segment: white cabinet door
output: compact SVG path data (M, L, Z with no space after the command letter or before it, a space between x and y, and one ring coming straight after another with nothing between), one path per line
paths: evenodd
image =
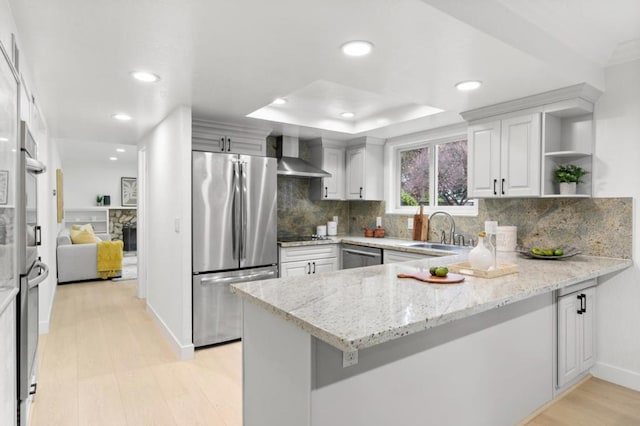
M582 372L590 368L595 364L596 356L595 322L595 313L596 287L592 287L579 292L585 296L585 300L583 304L585 308L583 313L581 314L582 320L582 330L581 334L582 345L580 355L581 358Z
M280 276L281 278L293 276L308 275L311 266L309 261L297 261L295 262L286 262L281 264L280 269Z
M579 359L579 345L578 322L579 318L577 312L580 307L580 301L575 293L558 298L558 386L562 386L578 376L580 372Z
M242 154L258 156L266 156L266 140L258 139L243 135L236 135L234 136L227 136L227 153Z
M16 363L16 325L15 298L5 309L0 316L0 357L3 361L0 367L0 424L5 425L15 425L17 422L17 407L16 403L17 399L17 385L16 380L17 376Z
M596 358L595 317L595 305L596 287L594 286L558 298L558 386L561 387L568 383L593 366Z
M495 197L499 196L500 170L500 146L501 122L498 120L492 122L470 126L468 130L468 188L471 197Z
M348 149L346 153L346 186L347 190L346 199L365 199L365 178L364 174L365 170L365 147Z
M312 260L312 273L318 273L329 272L338 270L338 258L326 258L324 259L318 259Z
M502 120L501 127L501 166L500 195L512 197L533 196L540 196L541 143L540 112L520 117L516 117Z
M344 180L345 166L344 155L344 150L336 148L324 148L323 157L323 169L332 175L330 178L323 178L323 188L322 199L340 200L344 199L344 189L345 185Z

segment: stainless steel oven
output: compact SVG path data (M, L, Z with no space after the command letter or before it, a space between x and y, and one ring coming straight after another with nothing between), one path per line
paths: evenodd
M41 229L38 223L37 196L38 176L45 171L45 166L37 160L37 146L27 127L26 122L21 122L20 131L21 148L20 159L20 175L17 223L18 231L18 266L20 274L20 290L18 296L18 319L17 323L18 349L18 413L19 425L26 425L27 418L25 409L27 398L36 391L35 372L39 328L39 284L45 280L48 274L48 268L40 259L38 255L38 247L41 243Z
M348 269L367 266L382 264L382 249L348 244L342 244L342 269Z

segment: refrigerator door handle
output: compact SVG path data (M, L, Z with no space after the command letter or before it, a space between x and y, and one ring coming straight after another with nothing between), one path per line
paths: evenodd
M258 279L263 279L267 277L271 276L275 278L276 274L274 270L270 270L240 276L226 277L208 278L204 278L199 282L202 286L206 285L219 284L230 284L251 281Z
M247 206L248 202L247 195L247 189L246 162L240 162L241 177L242 187L242 221L241 230L240 259L246 259L247 231Z
M33 265L30 269L30 271L37 267L40 268L40 274L35 278L31 280L27 279L27 286L29 290L37 286L46 279L49 273L49 269L47 265L42 262L38 260Z
M238 216L240 210L238 205L240 201L240 179L238 167L238 163L234 159L233 170L233 192L232 215L232 242L233 258L238 260L240 252L238 230L239 222Z

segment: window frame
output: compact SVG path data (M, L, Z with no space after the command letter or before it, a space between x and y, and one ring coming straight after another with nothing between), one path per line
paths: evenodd
M400 170L401 152L424 147L430 147L429 190L429 200L436 200L437 191L438 155L438 145L459 141L465 139L469 144L466 129L456 127L440 134L418 134L408 137L387 141L385 148L385 179L386 187L385 196L386 214L413 215L417 213L417 206L400 206ZM424 205L424 214L430 214L436 211L443 211L455 216L478 216L478 199L471 199L475 203L471 206L431 205Z

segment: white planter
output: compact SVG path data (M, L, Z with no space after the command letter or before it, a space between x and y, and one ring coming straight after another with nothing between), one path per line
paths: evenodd
M576 193L576 188L577 184L575 182L571 182L567 183L568 182L563 182L559 184L560 188L560 195L575 195Z

